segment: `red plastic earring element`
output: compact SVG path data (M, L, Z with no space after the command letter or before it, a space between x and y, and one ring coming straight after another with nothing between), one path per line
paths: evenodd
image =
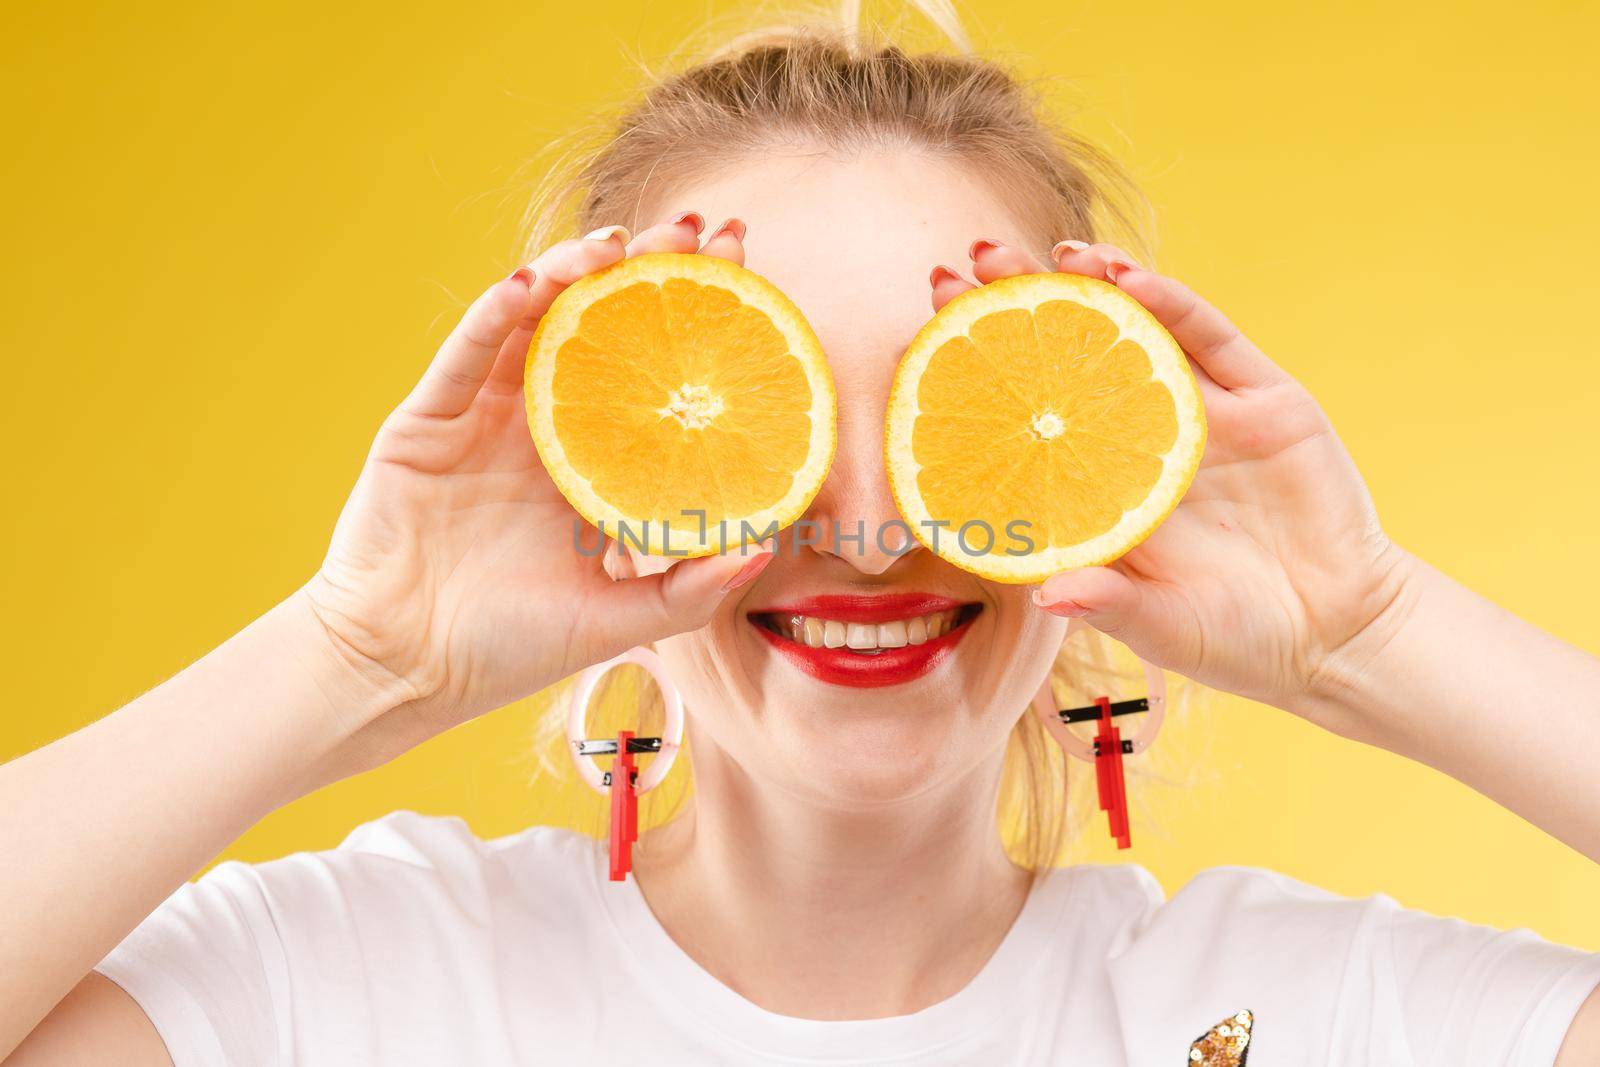
M630 751L628 742L634 737L634 731L624 730L619 732L617 739L617 753L609 772L610 832L610 880L623 881L632 867L632 844L637 838L637 818L638 796L635 787L637 774L634 762L634 753Z
M1119 850L1129 848L1131 844L1122 756L1126 742L1122 740L1119 729L1113 724L1109 697L1102 696L1095 700L1100 709L1099 728L1094 740L1094 758L1100 810L1107 811L1110 833L1117 841Z

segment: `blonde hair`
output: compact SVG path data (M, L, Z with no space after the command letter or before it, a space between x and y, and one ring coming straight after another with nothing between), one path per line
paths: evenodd
M638 231L647 199L724 162L780 145L820 145L840 152L881 145L914 148L962 161L1006 191L1006 201L1041 257L1060 239L1113 240L1143 256L1150 254L1139 224L1144 204L1123 171L1101 150L1050 121L1037 91L992 60L977 57L949 0L913 0L915 8L955 51L907 51L885 40L882 25L863 23L860 0L844 0L840 5L733 35L697 55L685 44L689 62L670 75L645 71L651 86L643 95L559 139L536 165L543 171L525 216L529 258L555 240L617 222ZM1069 838L1067 758L1028 709L1020 709L1006 749L996 815L1005 845L1013 860L1037 872L1060 863ZM1084 704L1101 693L1140 692L1143 678L1137 667L1119 666L1108 641L1091 632L1064 645L1050 674L1058 700ZM611 674L591 707L590 737L633 727L642 737L660 728L660 700L632 667ZM534 750L546 772L569 779L562 714L570 682L543 694ZM640 826L658 825L676 814L691 787L686 767L644 798ZM583 790L577 826L602 834L604 801ZM1188 687L1174 686L1172 711L1187 700Z

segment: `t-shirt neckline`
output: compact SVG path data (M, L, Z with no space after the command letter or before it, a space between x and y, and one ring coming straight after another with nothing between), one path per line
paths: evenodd
M597 841L595 862L588 864L594 888L628 956L637 966L639 980L676 1008L696 1016L702 1024L752 1052L777 1057L837 1058L841 1062L916 1058L984 1037L995 1027L1015 1025L1001 1007L1019 1006L1027 999L1019 994L1033 969L1048 955L1071 950L1057 936L1077 882L1075 867L1050 869L1032 889L1002 941L975 976L960 991L911 1014L860 1020L819 1020L783 1015L757 1005L707 971L672 939L651 909L633 877L614 883L606 877L605 842Z

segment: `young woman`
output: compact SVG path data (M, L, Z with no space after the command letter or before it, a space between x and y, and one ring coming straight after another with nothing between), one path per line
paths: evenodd
M800 30L746 38L651 90L577 176L583 238L556 241L473 303L421 379L381 427L319 572L219 648L110 716L0 769L0 1054L7 1064L1044 1064L1520 1064L1600 1063L1600 955L1399 907L1387 896L1347 900L1262 869L1205 871L1170 899L1134 864L1048 868L1059 841L1043 836L1031 867L1012 862L996 834L995 807L1011 735L1040 727L1027 712L1076 618L1157 665L1440 768L1600 862L1600 663L1477 597L1384 536L1358 472L1313 398L1207 302L1096 236L1105 196L1098 157L1047 126L1025 90L994 65L968 55L906 54L842 33ZM880 453L885 396L899 352L933 309L971 285L1030 270L1074 271L1113 282L1159 317L1193 358L1211 425L1207 458L1185 502L1146 542L1112 566L1059 574L1035 589L985 583L929 554L839 538L676 563L574 552L573 514L540 468L525 422L520 379L531 330L565 285L620 258L660 249L725 257L757 269L797 301L827 348L838 388L838 454L809 515L824 529L877 529L896 520ZM546 826L486 842L457 820L400 813L359 829L339 849L193 874L253 822L300 795L384 762L443 730L644 644L654 647L687 708L696 790L683 814L641 839L633 881L607 881L602 842ZM960 641L891 685L858 686L803 670L757 630L767 613L938 620L962 604ZM1507 744L1503 710L1540 720Z

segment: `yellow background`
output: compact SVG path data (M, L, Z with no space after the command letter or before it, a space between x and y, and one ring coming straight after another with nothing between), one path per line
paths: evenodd
M0 716L0 758L18 755L121 705L189 663L295 587L314 569L379 420L411 385L465 300L514 266L521 165L556 130L635 84L629 56L659 56L711 4L605 0L586 4L337 5L5 5L0 15L0 210L6 524L0 562L8 682ZM1594 458L1600 453L1593 255L1600 246L1600 84L1592 51L1600 26L1594 3L1340 5L1007 1L965 7L977 38L1027 72L1050 75L1086 130L1128 161L1159 209L1160 264L1213 298L1318 396L1366 473L1390 534L1449 573L1570 642L1600 650ZM1262 864L1348 895L1386 891L1404 903L1600 950L1600 867L1437 772L1337 739L1273 709L1235 701L1171 726L1171 751L1209 750L1188 788L1155 790L1128 854L1106 849L1103 819L1094 819L1084 857L1145 863L1171 891L1209 864ZM260 823L227 853L250 861L337 842L351 826L397 807L462 814L482 834L506 833L546 816L529 779L527 703L455 731L381 770L306 798ZM1504 722L1507 747L1540 728L1537 720Z

